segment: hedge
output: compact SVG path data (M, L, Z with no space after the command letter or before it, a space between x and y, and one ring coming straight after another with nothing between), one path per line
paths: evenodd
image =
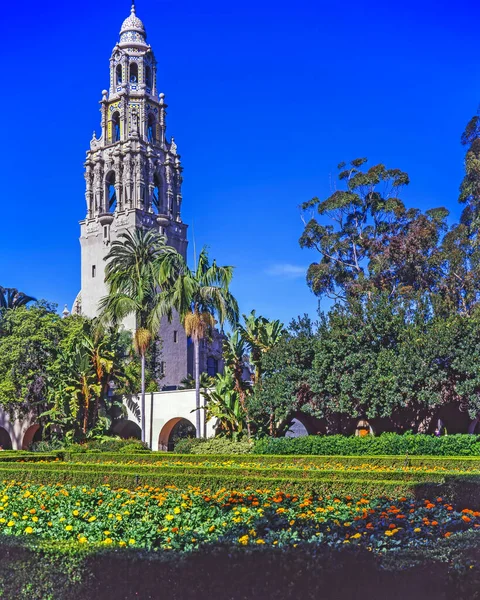
M282 477L260 476L253 474L244 474L235 470L215 472L204 474L191 471L179 472L174 470L145 472L129 468L118 468L107 471L101 471L93 465L85 465L81 468L58 468L59 465L31 466L25 464L15 470L5 465L0 467L0 480L10 480L46 484L64 484L96 486L106 484L116 488L124 488L133 489L139 486L161 487L167 485L174 485L180 488L188 486L197 486L203 489L218 490L224 488L232 490L249 488L274 490L278 488L288 492L299 494L337 495L359 497L364 494L371 496L385 496L413 495L420 498L431 498L441 495L460 508L480 509L480 478L466 475L449 475L438 478L408 480L398 473L397 479L377 479L369 478L366 472L355 473L356 477L346 476L344 472L337 472L299 478L290 475Z
M157 463L178 461L182 463L192 464L210 461L216 463L228 461L233 464L240 464L245 463L251 465L260 464L267 465L272 464L287 467L305 465L317 465L327 463L333 463L344 466L361 466L366 464L370 466L406 467L443 467L447 469L466 470L476 469L480 471L480 457L468 457L396 456L380 456L304 455L227 455L195 454L189 455L160 452L131 456L120 453L87 453L79 454L66 452L65 460L76 463L90 463L103 464L110 461L120 464L126 464L131 461L141 464Z
M470 473L441 471L435 472L405 472L400 470L392 471L359 470L345 471L336 469L320 470L313 470L293 468L286 470L281 466L277 468L271 467L251 467L206 466L170 465L163 467L148 464L134 465L102 464L101 474L105 477L109 477L113 473L130 474L141 478L159 475L175 477L179 475L203 476L215 479L219 476L232 477L253 478L283 479L287 478L295 480L334 480L337 476L344 480L367 480L371 481L382 480L410 481L439 483L444 482L446 478L453 476L460 478L465 477L480 483L480 474L475 475ZM51 472L62 473L66 472L85 473L90 473L99 471L97 464L65 463L55 463L47 466ZM0 473L25 474L37 470L37 466L29 465L19 469L18 464L8 463L0 467Z
M149 599L167 597L171 600L197 600L202 597L217 600L244 600L248 598L268 598L272 600L331 600L361 598L399 600L445 600L453 598L460 600L477 598L480 585L480 569L470 567L479 561L478 536L471 532L440 540L435 544L409 551L401 550L383 556L346 546L339 551L325 547L300 547L293 549L208 547L189 554L179 554L175 552L144 552L132 549L116 550L64 545L50 546L38 539L23 539L0 535L0 597L6 600L90 600L94 598L113 600Z
M378 436L346 436L338 435L308 436L296 438L262 438L255 442L253 451L257 454L271 454L288 455L292 454L305 455L399 455L464 456L480 456L480 436L464 434L442 436L438 437L419 434L405 434L385 433Z
M23 451L2 451L0 454L0 463L13 462L33 462L62 460L63 458L63 453L43 453Z

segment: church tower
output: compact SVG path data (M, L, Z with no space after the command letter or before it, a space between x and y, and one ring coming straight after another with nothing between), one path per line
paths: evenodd
M163 92L158 95L157 64L142 21L137 17L133 3L130 16L122 23L119 42L115 45L110 60L110 78L109 89L103 91L100 103L101 133L98 139L94 131L85 163L86 201L86 217L81 223L81 290L72 311L92 318L98 315L98 301L108 293L104 280L105 258L112 243L123 232L143 228L153 229L165 235L169 244L185 257L187 247L186 234L187 226L181 221L181 202L182 168L174 139L168 140L166 136L166 105ZM187 375L187 338L178 320L171 323L163 322L160 333L163 346L161 367L165 375L162 384L168 387L177 385ZM131 330L135 325L133 316L124 324Z

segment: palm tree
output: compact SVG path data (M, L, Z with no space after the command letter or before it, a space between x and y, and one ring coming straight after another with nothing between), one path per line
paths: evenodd
M215 315L222 327L225 322L235 325L238 320L238 305L229 288L233 274L233 266L218 266L215 260L210 264L207 251L204 247L200 253L195 271L189 269L184 258L180 254L166 253L162 255L159 276L159 282L162 288L162 312L166 312L171 319L173 311L177 312L188 336L192 339L194 346L194 372L196 396L196 436L201 438L200 399L200 344L215 325Z
M29 296L22 292L20 292L15 288L5 288L0 285L0 309L13 309L18 308L36 300L36 298Z
M152 340L158 333L160 325L162 304L158 284L158 275L161 257L170 253L176 254L175 250L166 245L165 237L154 231L139 229L132 233L128 232L122 233L117 240L113 242L110 250L106 257L105 280L108 287L108 295L100 300L100 307L102 314L102 320L118 324L128 316L133 315L135 319L134 346L141 359L141 419L142 441L145 442L145 356Z
M243 315L245 326L239 325L238 329L241 336L251 353L251 359L255 369L254 383L257 384L261 383L262 367L261 368L262 355L272 349L278 342L281 338L284 332L284 326L282 322L278 320L271 321L261 316L256 316L255 310L252 310L249 316Z
M247 436L250 440L251 435L250 420L246 403L246 399L248 388L243 376L245 367L246 349L246 344L238 329L228 336L224 342L223 353L225 363L231 371L235 391L237 392L241 407L244 413L244 417L246 424L247 432Z

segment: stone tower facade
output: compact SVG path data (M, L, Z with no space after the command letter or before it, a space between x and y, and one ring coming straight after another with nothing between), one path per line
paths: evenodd
M109 90L104 90L100 101L101 133L98 139L94 131L85 163L86 199L86 217L81 223L81 291L74 304L73 311L92 318L98 315L98 301L108 293L104 280L105 258L110 249L110 244L123 232L143 228L153 229L165 235L169 244L185 257L187 248L186 226L181 219L181 202L182 168L174 139L168 140L166 136L166 106L163 92L158 95L157 63L147 39L145 28L132 5L131 14L122 24L119 42L115 45L110 60L110 77ZM171 323L163 322L160 332L163 345L161 368L164 372L163 387L176 387L187 374L187 341L185 333L177 319ZM128 329L134 329L135 323L133 316L124 323Z

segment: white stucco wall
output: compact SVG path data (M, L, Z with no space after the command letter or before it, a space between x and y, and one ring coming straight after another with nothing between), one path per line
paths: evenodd
M176 390L174 391L151 393L146 393L146 406L145 410L146 424L146 440L151 446L152 450L162 450L159 447L159 441L160 435L164 427L173 419L183 418L189 420L194 426L196 421L195 402L195 390ZM205 426L205 431L202 431L202 437L212 437L214 434L214 420L209 420ZM127 408L128 419L140 425L140 421ZM140 396L133 397L137 400L140 409L141 400ZM203 411L200 412L203 420ZM203 396L200 401L203 403Z

